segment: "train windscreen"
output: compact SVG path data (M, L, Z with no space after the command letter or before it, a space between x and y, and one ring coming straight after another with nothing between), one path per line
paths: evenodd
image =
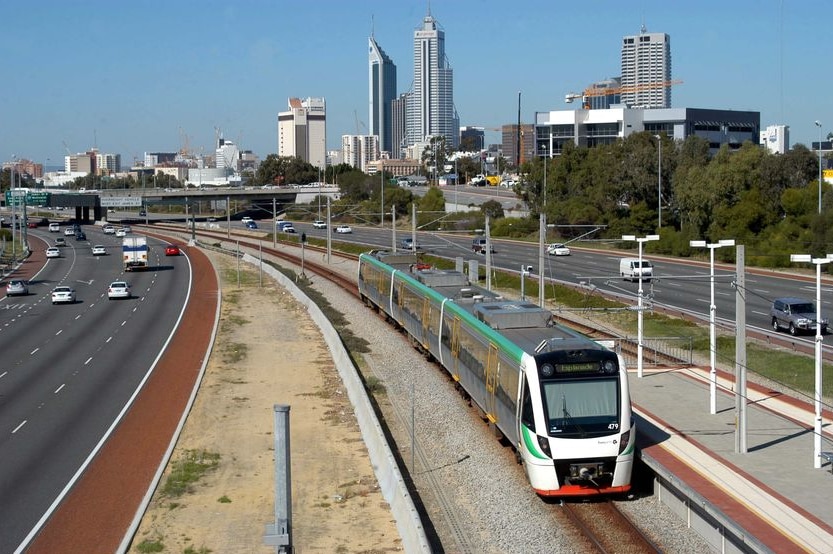
M550 436L560 438L582 438L608 435L619 432L619 390L617 377L613 377L601 379L597 377L590 379L562 379L543 382L543 395Z

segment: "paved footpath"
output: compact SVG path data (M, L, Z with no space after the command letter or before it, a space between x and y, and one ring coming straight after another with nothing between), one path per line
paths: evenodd
M709 414L708 368L687 368L680 370L650 370L639 379L635 372L630 376L632 398L638 418L637 425L643 457L650 457L662 464L678 479L701 494L708 506L729 516L767 548L775 552L796 552L833 553L833 477L829 464L819 470L813 467L813 405L751 383L747 391L747 453L736 453L736 424L734 382L731 375L719 372L716 414ZM833 450L829 429L830 413L826 412L827 429L822 450Z

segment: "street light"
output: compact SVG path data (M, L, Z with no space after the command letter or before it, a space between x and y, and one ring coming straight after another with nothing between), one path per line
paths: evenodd
M643 373L643 278L642 273L643 269L642 260L642 244L649 241L659 240L660 236L656 234L643 237L637 237L633 235L622 235L622 241L634 241L638 243L639 280L638 293L638 304L637 308L638 318L638 346L637 363L638 377L642 379Z
M735 239L724 239L714 243L706 243L706 241L698 240L690 241L690 247L708 248L710 252L710 303L709 310L710 314L709 318L710 324L710 414L716 414L716 385L717 381L716 374L716 311L714 285L715 284L714 265L714 253L715 249L725 246L735 246Z
M822 208L822 143L822 123L818 120L814 122L819 129L818 155L819 157L819 181L818 204L818 213L821 214Z
M661 178L662 156L662 143L660 135L653 135L657 139L658 147L658 231L661 231L662 211Z
M828 254L823 258L813 258L809 255L799 254L792 254L790 258L791 262L798 262L813 263L816 267L816 324L815 347L815 393L814 397L815 411L814 440L814 468L821 468L822 464L821 454L822 426L822 406L821 402L822 386L822 331L820 323L821 319L821 265L833 262L833 254Z
M547 144L542 144L541 147L542 151L542 155L544 163L544 168L543 191L543 211L547 210L546 209L546 204L547 182L547 175L548 153Z

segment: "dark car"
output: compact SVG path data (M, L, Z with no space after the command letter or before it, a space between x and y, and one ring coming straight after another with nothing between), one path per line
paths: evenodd
M784 327L792 336L804 332L816 331L816 307L814 302L807 299L792 297L774 299L771 309L771 323L774 330L778 331ZM821 334L827 333L828 319L821 318Z
M86 235L82 230L81 232L80 230L75 232L75 239L78 240L86 240Z
M250 220L245 223L245 226L249 229L257 229L258 227L255 221Z

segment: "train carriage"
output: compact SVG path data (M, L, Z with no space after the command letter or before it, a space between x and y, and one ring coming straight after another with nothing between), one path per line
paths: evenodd
M360 256L358 284L364 302L384 313L388 319L405 330L415 344L432 355L448 372L489 421L515 447L533 489L541 496L580 496L627 492L630 488L635 439L626 370L622 357L584 336L553 323L552 313L531 303L507 300L489 291L471 285L463 274L453 271L441 271L418 265L415 255L376 251Z

